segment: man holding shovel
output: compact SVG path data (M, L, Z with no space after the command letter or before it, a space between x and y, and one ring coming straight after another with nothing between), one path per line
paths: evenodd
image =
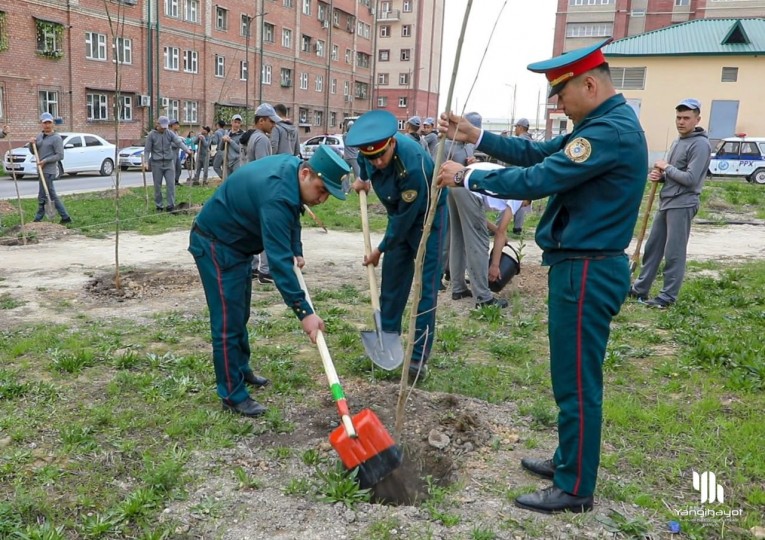
M50 113L46 112L41 115L42 132L30 139L28 146L32 148L36 146L37 156L39 156L38 169L42 171L43 176L39 178L38 208L34 218L34 222L40 222L45 215L45 207L48 202L48 195L61 219L60 224L68 224L73 221L55 191L54 182L58 175L58 164L64 158L63 139L54 131L53 117Z
M357 193L363 189L367 193L372 186L388 213L388 223L383 239L364 260L364 265L377 265L384 252L380 300L382 331L400 334L402 317L410 292L415 271L414 264L428 207L433 203L438 205L427 245L424 261L422 295L418 306L414 348L409 371L410 378L422 381L428 376L426 363L430 353L435 331L437 299L441 273L440 255L445 238L448 215L446 207L446 189L437 201L430 201L430 188L434 164L428 152L417 142L407 135L397 133L397 120L391 113L379 110L364 113L352 126L346 138L346 144L359 147L360 178L351 186Z
M543 264L548 266L550 368L553 392L558 408L558 447L551 459L523 459L521 465L528 471L552 480L551 487L517 497L516 506L543 513L591 511L600 458L603 390L602 365L609 336L611 319L618 313L629 291L629 264L625 251L631 240L646 181L648 157L646 138L635 114L622 95L615 93L607 63L600 49L609 39L530 66L529 70L545 74L551 86L550 97L557 95L558 104L576 125L572 132L545 142L534 142L515 137L507 138L481 130L457 115L443 113L438 127L449 137L477 144L477 149L517 167L494 170L468 170L453 162L444 163L437 178L441 186L454 186L495 196L520 200L550 198L536 231L536 241L543 250Z
M274 281L284 300L301 322L304 332L315 342L318 330L324 330L324 323L313 311L293 269L294 264L304 266L300 218L304 205L311 206L325 202L330 194L341 200L346 199L341 187L342 177L349 172L348 166L329 148L321 145L308 162L303 163L299 157L284 155L269 156L244 165L232 174L206 203L197 217L191 230L189 250L194 257L204 289L210 315L217 392L222 401L223 410L250 417L262 415L267 409L250 398L246 385L261 387L269 383L268 379L256 375L250 366L250 350L247 327L250 311L252 284L251 264L254 254L267 250Z

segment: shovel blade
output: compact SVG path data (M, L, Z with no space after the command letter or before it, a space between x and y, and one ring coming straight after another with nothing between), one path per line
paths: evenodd
M389 332L362 331L361 336L365 351L367 355L375 365L386 371L391 371L397 369L403 362L404 353L400 337L397 333Z
M45 207L44 205L45 214L48 219L53 220L56 216L57 212L52 202L46 202Z

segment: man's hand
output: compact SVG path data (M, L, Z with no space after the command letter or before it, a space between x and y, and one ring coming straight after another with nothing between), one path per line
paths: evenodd
M36 137L32 137L29 139L29 143L32 144L36 144Z
M364 256L363 263L366 266L370 264L376 267L378 264L382 253L378 248L374 248L370 254Z
M475 127L462 117L452 113L442 113L439 118L438 127L439 133L445 133L448 138L459 142L476 143L481 133L480 129Z
M227 135L224 135L222 138L223 141L227 143L230 142L231 142L231 138Z
M437 179L439 187L455 187L454 175L465 167L453 161L446 161L441 166L439 170Z
M655 182L660 182L663 178L663 173L657 168L653 168L649 173L648 177L650 181Z
M665 160L658 160L654 165L654 167L658 169L662 172L668 167L669 163Z
M360 179L356 179L351 186L357 194L363 189L366 193L369 193L371 185L371 182L366 182Z
M305 262L304 258L301 256L295 256L294 261L298 268L303 269Z
M499 264L492 264L489 268L488 275L489 281L499 281L501 277L500 268L499 269Z
M304 331L309 337L312 343L316 343L317 336L319 331L324 331L325 329L324 322L319 316L314 313L305 317L301 322Z

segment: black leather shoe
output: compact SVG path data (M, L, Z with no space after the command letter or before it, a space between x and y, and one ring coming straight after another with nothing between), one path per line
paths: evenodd
M464 298L473 297L472 291L468 290L452 293L452 299L455 300L459 300Z
M271 381L267 378L257 375L254 372L250 371L249 372L245 372L243 376L245 383L249 384L258 388L267 386Z
M410 363L408 374L409 382L412 384L418 383L417 384L425 382L429 377L429 370L426 364L421 365L417 363Z
M475 308L482 308L492 306L496 306L502 309L507 308L509 304L507 299L494 297L489 300L484 302L477 303Z
M515 505L521 508L537 512L549 514L565 512L580 513L591 511L593 507L593 496L589 496L583 497L572 495L555 486L554 486L532 493L519 496L515 500Z
M638 292L632 287L630 287L629 292L628 294L629 298L634 299L640 302L644 302L648 298L646 296L641 294Z
M522 458L521 463L522 467L528 471L548 479L553 479L556 467L555 466L552 459L545 460L532 458Z
M224 411L242 415L249 417L257 417L263 415L267 409L249 397L242 402L232 406L224 401L222 403L222 407Z

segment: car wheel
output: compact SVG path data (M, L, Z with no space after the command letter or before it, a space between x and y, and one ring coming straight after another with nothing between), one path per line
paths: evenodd
M64 176L64 170L62 165L60 161L58 163L58 174L57 178L60 178Z
M100 171L100 175L104 176L108 176L112 174L114 170L114 164L111 159L107 158L102 163Z
M759 168L752 173L749 178L750 182L753 182L761 185L765 185L765 168Z

